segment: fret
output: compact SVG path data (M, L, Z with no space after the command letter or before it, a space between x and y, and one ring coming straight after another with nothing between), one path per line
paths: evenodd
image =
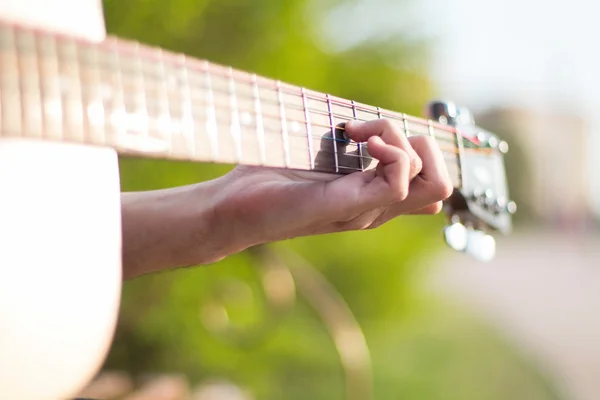
M379 107L377 107L377 117L378 119L382 119L383 118L381 108Z
M216 122L216 113L214 109L214 101L206 83L209 79L212 87L212 80L206 75L209 74L207 63L201 63L191 58L185 57L183 66L185 73L185 85L189 91L190 124L194 134L194 139L195 157L208 161L216 161L219 153L218 146L215 136L217 131ZM212 111L212 117L210 105L213 105ZM207 129L209 125L215 128Z
M358 148L359 162L361 171L365 171L364 170L363 147L361 142L357 143ZM352 109L353 119L355 120L357 119L357 115L356 106L354 101L351 101L352 105Z
M419 121L412 121L407 115L406 118L407 123L403 128L406 134L407 130L408 132L407 137L418 136L430 136L429 128L428 128L427 124Z
M433 125L432 126L432 121L428 119L427 122L428 131L428 135L434 139L435 141L436 137Z
M19 83L20 79L19 66L16 48L15 30L9 26L2 26L0 32L0 71L3 71L0 75L0 99L1 113L0 120L3 134L14 136L19 136L23 134L22 126L21 95L20 87Z
M233 78L233 73L231 67L228 68L229 91L231 114L231 121L230 130L232 138L234 143L235 151L236 162L241 162L242 156L242 148L241 127L236 95L235 88L235 82Z
M315 160L313 152L312 133L311 121L310 117L310 113L308 109L307 102L306 93L304 88L301 89L302 95L302 101L305 120L305 127L307 140L309 161L310 163L310 169L313 170L315 169Z
M58 78L59 74L58 58L55 38L53 36L39 35L37 38L38 71L40 79L41 112L43 137L56 140L61 138L62 132L62 111L60 87Z
M329 96L330 95L326 95L328 109L330 122L332 143L334 160L335 166L335 172L338 173L339 171L339 162L337 149L338 147L336 141L336 130L335 126L334 119L331 108L331 102Z
M128 118L130 122L130 126L129 130L136 134L136 136L144 136L149 139L155 136L151 134L155 131L150 125L148 104L149 92L149 85L146 81L150 79L142 61L140 50L140 44L136 42L133 49L134 53L134 57L132 61L133 66L131 70L135 85L131 107L131 114L133 114L133 118ZM168 148L168 143L164 143L166 148Z
M157 137L165 139L166 151L169 155L174 155L174 133L171 128L171 124L172 120L170 107L169 91L167 85L167 76L165 70L162 51L159 50L155 55L156 61L152 62L148 61L143 63L144 77L144 88L146 96L146 107L148 122L150 126L149 133L153 133Z
M16 47L17 52L21 54L18 64L19 75L25 79L19 79L20 83L22 122L22 129L27 132L30 137L41 138L43 129L42 123L41 108L40 80L38 70L37 49L35 36L32 32L24 31L18 31L15 37Z
M217 123L215 106L211 75L209 70L210 66L207 60L205 63L205 72L206 94L208 105L206 126L206 130L210 141L212 161L218 161L219 155Z
M83 123L85 128L83 130L87 140L97 144L106 144L105 130L104 126L105 122L105 112L102 100L101 89L101 82L98 59L98 47L79 44L77 46L77 53L79 64L79 76L81 88L82 110Z
M61 94L61 102L63 109L63 121L62 126L61 139L67 139L83 143L85 139L82 103L82 98L79 71L79 65L77 61L77 47L75 42L71 39L67 39L57 42L57 50L59 66L59 74L57 78Z
M265 133L266 157L266 166L284 166L286 157L282 132L282 125L280 113L280 107L278 101L278 94L275 85L268 85L262 84L259 80L260 90L260 97L263 125Z
M189 78L187 63L187 57L184 55L180 55L177 69L180 85L178 92L180 94L181 112L181 132L190 154L191 158L195 158L199 156L199 152L198 151L201 144L199 139L199 135L196 131L196 123L192 104L193 98Z
M256 132L258 143L258 148L260 156L260 161L261 165L266 165L266 154L265 135L265 131L263 121L262 110L260 96L260 91L257 82L256 74L252 74L251 78L252 86L252 93L254 101L254 105Z
M401 117L401 121L403 122L403 126L405 135L407 138L411 136L411 133L409 129L407 115L403 113Z
M281 132L283 144L284 158L286 167L290 167L290 150L288 133L287 124L285 113L285 106L284 106L282 93L280 89L280 83L281 82L277 81L277 99L279 106L279 111L281 122Z
M126 107L123 82L123 68L121 64L121 57L118 51L116 42L113 40L107 43L107 51L104 52L101 61L105 66L103 69L103 80L106 85L103 95L103 103L107 118L105 125L106 129L106 142L117 147L127 147L125 140L127 134L126 123L127 125L126 112Z
M456 142L458 150L457 161L458 169L458 173L460 184L459 188L465 187L463 168L464 152L464 148L463 137L458 128L455 128Z

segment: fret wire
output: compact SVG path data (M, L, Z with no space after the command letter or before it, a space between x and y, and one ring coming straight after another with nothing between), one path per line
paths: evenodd
M285 156L285 166L287 167L290 163L290 154L288 133L285 112L285 108L284 106L282 92L278 89L280 89L280 81L277 81L277 97L279 105L279 109L281 121L282 127L281 125L282 132L283 144L283 148Z
M102 88L103 88L101 75L102 71L100 64L101 53L97 47L90 47L88 50L86 60L88 56L93 67L87 69L83 68L79 71L84 71L87 78L91 80L92 84L86 83L81 91L87 93L87 101L85 113L90 124L88 132L92 142L106 144L106 137L105 116L106 112L104 106L102 98Z
M182 128L183 134L188 140L186 141L191 149L191 153L193 157L197 157L197 132L196 123L193 114L193 104L191 86L189 82L189 78L187 62L187 56L181 54L181 71L183 87L180 92L182 96L181 102L183 109L181 113L182 117Z
M44 38L39 35L35 35L35 49L37 64L37 71L39 79L38 83L39 85L38 89L39 93L40 103L39 105L40 109L39 111L41 120L41 137L44 138L49 127L48 117L45 112L46 108L46 102L45 100L47 96L46 89L47 82L45 82L45 77L44 62L52 62L52 60L46 60L42 59L43 55L41 48L44 42ZM1 108L0 110L0 119L1 117ZM1 121L0 123L0 130L1 128Z
M19 74L24 76L28 75L28 79L20 80L21 101L25 104L21 109L22 113L22 123L23 129L27 130L30 136L42 137L41 115L38 114L40 107L39 74L37 72L38 65L35 37L33 33L21 31L16 38L17 52L21 52L24 50L35 50L29 52L29 57L19 57Z
M336 131L333 114L332 115L332 110L331 103L329 99L329 95L326 95L330 121L331 131L332 137L334 141L333 142L333 151L335 166L336 169L335 172L339 172L338 158L337 149L337 145L335 141L337 139L336 135Z
M150 96L147 96L147 91L143 67L140 52L140 44L136 42L134 45L134 58L136 71L135 76L139 76L139 81L141 85L141 96L136 96L135 109L136 107L135 113L139 117L135 119L135 123L140 123L140 125L144 125L143 129L136 129L136 134L139 134L139 130L145 133L147 138L150 138L150 127L147 118L139 118L140 114L144 116L148 116L148 111L147 100Z
M459 170L460 186L461 188L465 187L465 182L463 170L463 164L465 148L464 150L463 136L456 127L455 129L457 146L458 150L457 162Z
M16 43L16 31L12 26L6 28L5 45L7 41L10 49L4 52L0 52L0 58L2 70L2 74L0 74L0 83L3 87L0 91L0 102L2 105L2 130L12 135L22 135L22 102L19 84L21 76L18 63ZM10 79L10 75L14 75L16 79Z
M81 86L81 80L80 69L81 67L77 61L78 59L77 42L73 38L66 40L63 44L69 47L63 49L67 54L67 60L63 58L61 64L62 70L59 77L61 81L61 92L63 96L63 105L65 105L64 97L69 100L66 105L67 112L65 113L67 116L71 125L67 124L66 128L69 135L76 136L79 142L85 142L86 132L84 121L83 100ZM72 87L67 87L67 84L70 80L74 82ZM66 132L62 132L63 138ZM70 67L74 71L69 71ZM66 76L66 80L62 78Z
M427 123L428 127L428 133L430 137L434 138L435 141L436 139L436 138L433 126L430 119L429 121L428 119Z
M362 143L360 142L357 144L359 153L361 157L360 160L360 167L364 172L364 165L362 157L363 154ZM355 103L352 99L352 108L353 116L354 120L358 120L357 111L355 105Z
M205 60L205 76L207 88L207 98L209 106L206 125L206 129L209 137L211 141L211 152L213 161L217 161L219 156L218 141L218 135L216 117L216 112L214 102L209 62Z
M411 136L408 125L407 115L403 113L402 116L403 125L404 129L405 135L407 138Z
M312 132L312 128L310 120L310 112L307 106L307 100L304 88L301 88L302 94L302 100L303 108L305 119L304 124L305 126L308 145L308 152L310 165L311 169L315 169L314 157L313 153Z
M159 75L161 75L161 81L158 86L158 90L162 90L162 96L160 96L166 103L166 115L160 116L158 127L159 132L165 130L169 139L169 148L168 153L172 155L174 152L174 136L171 129L172 125L172 121L171 108L167 84L168 84L163 52L162 49L158 49L158 63Z
M121 145L122 140L126 137L127 132L126 128L124 128L127 112L125 100L125 88L123 76L123 67L120 53L114 41L111 50L111 55L115 57L115 62L117 67L115 72L116 82L116 88L113 88L112 95L112 104L116 109L116 113L112 110L110 123L114 133L115 142Z
M228 69L230 75L228 80L229 82L229 93L230 97L231 117L231 125L230 130L232 138L234 142L236 158L236 162L240 162L242 158L241 128L238 109L236 93L235 88L235 83L233 77L232 69L230 66Z
M379 107L377 107L377 113L378 119L382 119L383 118L382 115L381 108Z
M264 165L266 164L266 152L265 133L263 121L262 110L260 95L260 90L256 80L256 74L252 74L252 88L254 100L255 115L256 125L256 132L258 140L258 144L260 155L261 164Z

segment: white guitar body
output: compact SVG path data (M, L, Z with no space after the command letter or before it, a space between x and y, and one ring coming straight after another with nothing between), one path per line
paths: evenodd
M0 139L0 397L8 399L28 400L63 399L72 397L91 379L101 366L111 343L119 307L121 284L121 232L119 175L116 152L111 149L19 139ZM95 0L0 0L0 14L2 19L100 41L105 35L100 2Z

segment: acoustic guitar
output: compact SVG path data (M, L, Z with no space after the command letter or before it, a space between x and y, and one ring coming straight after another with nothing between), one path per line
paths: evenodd
M398 121L407 136L428 135L435 138L442 151L456 191L444 204L450 224L443 230L446 241L453 248L485 261L494 257L495 243L487 231L509 232L516 205L509 200L503 158L509 146L493 134L476 126L468 112L446 102L431 102L426 120L295 86L239 70L133 42L105 36L101 5L97 0L0 0L0 223L0 396L12 399L60 399L72 396L93 377L103 362L111 342L119 306L121 283L121 233L118 155L220 163L243 164L341 174L357 173L377 167L366 145L349 141L343 134L344 121L386 118Z

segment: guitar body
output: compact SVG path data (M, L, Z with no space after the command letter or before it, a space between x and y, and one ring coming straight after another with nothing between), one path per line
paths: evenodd
M0 286L0 392L3 398L18 399L62 399L72 397L89 381L102 365L113 336L119 307L121 284L121 233L119 173L116 152L112 149L43 141L0 137ZM105 36L100 3L93 0L65 0L49 2L44 0L0 0L0 15L7 20L93 40L100 40Z

